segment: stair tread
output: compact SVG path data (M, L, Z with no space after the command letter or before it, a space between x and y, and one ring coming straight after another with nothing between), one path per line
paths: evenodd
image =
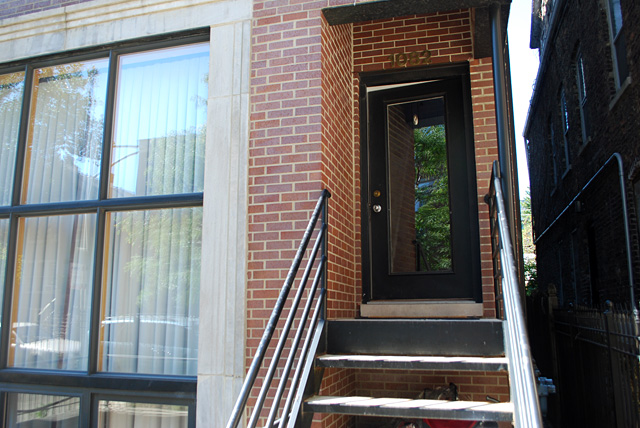
M378 398L362 396L312 396L305 403L305 408L318 413L330 413L354 415L391 417L412 418L422 418L460 420L491 421L513 421L513 403L496 403L465 401L456 401L396 398Z
M499 371L508 369L508 362L506 357L478 357L456 356L412 356L390 355L370 355L348 354L327 354L317 357L318 366L325 367L356 368L381 368L412 369L435 370L460 370Z

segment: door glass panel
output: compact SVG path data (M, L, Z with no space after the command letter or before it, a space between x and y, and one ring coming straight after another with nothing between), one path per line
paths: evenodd
M451 226L447 144L444 113L444 97L437 97L406 103L392 104L387 107L389 198L389 254L392 273L452 271Z

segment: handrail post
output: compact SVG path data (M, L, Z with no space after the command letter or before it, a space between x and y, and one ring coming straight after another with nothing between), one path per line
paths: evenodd
M321 254L322 258L328 257L328 198L330 197L330 193L324 200L322 211L322 224L326 226L323 231L324 236L322 241ZM327 289L328 263L325 263L323 267L324 272L322 276L321 289ZM322 304L321 316L321 320L325 320L327 315L327 308L326 301L327 297L325 292L324 296L324 300Z

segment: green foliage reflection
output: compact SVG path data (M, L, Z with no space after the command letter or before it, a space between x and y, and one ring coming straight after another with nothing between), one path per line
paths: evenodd
M446 138L445 125L434 125L414 130L415 148L415 161L416 239L420 271L434 271L451 270L452 266L451 255L449 195Z

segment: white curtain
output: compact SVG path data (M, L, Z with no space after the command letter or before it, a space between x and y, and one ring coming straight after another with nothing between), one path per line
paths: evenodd
M5 271L6 267L7 255L8 247L9 225L9 219L0 219L0 290L4 290ZM3 298L3 294L0 294L0 307L2 306Z
M88 365L88 347L92 281L94 260L95 214L76 215L23 218L19 222L18 257L14 287L14 298L17 302L12 313L11 342L9 366L39 369L84 371Z
M99 298L101 322L99 331L98 370L108 372L189 376L197 375L199 289L202 207L111 212L106 215L103 272ZM203 191L204 151L208 68L208 43L204 43L121 56L119 62L109 183L109 197L172 195ZM91 297L94 269L97 216L95 212L87 214L29 217L19 219L16 270L11 318L10 366L37 369L87 371L88 365ZM35 69L27 138L22 203L27 204L97 200L99 187L107 80L108 59ZM15 85L10 87L0 82L0 97L16 98L13 109L0 98L0 167L0 185L10 189L14 174L6 172L15 156L4 142L18 138L2 124L17 122L20 102ZM178 428L186 425L186 415L178 416L161 406L161 412L134 413L105 426ZM8 220L0 220L0 242L7 243L5 237ZM0 205L10 203L9 197L1 193ZM0 243L0 273L3 269L3 247Z
M204 43L122 56L119 65L118 84L111 166L112 175L110 197L145 196L199 192L203 191L204 153L208 67L208 44Z
M99 401L99 407L98 428L187 428L188 424L188 410L187 406L154 404L148 403L136 403L116 401Z
M10 74L0 75L0 205L9 205L11 201L12 188L15 165L15 158L20 120L20 115L22 106L24 82L24 73L12 73Z
M101 371L117 372L180 375L196 375L199 314L199 286L202 208L181 208L171 209L112 213L108 217L108 255L107 284L104 297Z
M27 150L25 164L25 178L23 184L23 203L46 203L97 199L99 179L98 173L102 146L102 133L104 117L108 60L104 60L67 64L35 70Z
M107 282L103 298L100 367L102 371L196 376L197 372L198 311L202 208L166 209L109 213L107 225ZM121 56L119 61L118 86L112 148L110 197L171 195L203 191L204 152L208 69L208 43L203 43Z
M17 245L17 261L14 288L14 303L12 312L10 366L41 369L86 370L88 366L88 341L90 304L93 275L96 214L80 214L42 217L20 218ZM29 118L22 202L28 204L96 199L105 101L107 59L59 65L35 70Z

